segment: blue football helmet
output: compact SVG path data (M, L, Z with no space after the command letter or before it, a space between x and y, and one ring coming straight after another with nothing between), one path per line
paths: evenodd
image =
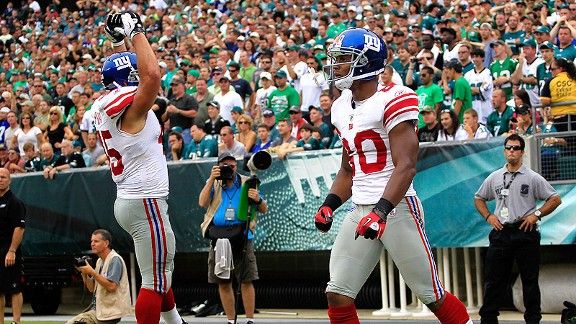
M137 69L137 58L135 53L131 52L121 52L110 55L104 62L102 69L102 83L107 90L113 90L120 87L127 86L137 86L139 83L139 77Z
M372 80L378 77L383 71L386 64L388 54L385 42L378 35L371 31L363 28L351 28L346 30L336 37L333 43L328 49L329 62L324 68L328 75L328 81L333 82L338 89L342 90L350 88L354 80ZM334 66L346 65L350 65L349 73L344 76L335 76ZM343 62L341 56L350 56Z

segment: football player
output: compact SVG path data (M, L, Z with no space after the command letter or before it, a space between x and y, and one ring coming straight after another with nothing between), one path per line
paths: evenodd
M169 221L167 199L169 191L167 166L162 147L162 129L152 109L160 88L160 73L156 57L145 36L143 26L139 16L132 12L110 14L107 18L105 29L114 46L115 53L108 57L103 64L102 71L103 84L109 92L95 101L93 106L96 110L94 117L97 133L108 157L113 180L117 186L117 197L114 208L116 220L133 238L136 256L141 274L142 284L135 306L136 319L139 324L159 324L160 314L168 324L179 324L183 322L177 311L171 286L175 248L175 238ZM135 52L127 52L124 43L125 37L131 41Z
M378 77L386 65L387 51L384 41L376 34L364 28L352 28L341 33L329 49L330 62L327 66L329 79L342 92L332 105L332 122L342 140L343 149L341 166L329 194L315 216L315 226L324 233L330 229L333 219L333 213L342 203L351 198L355 206L343 222L332 248L330 260L330 280L326 290L330 323L359 323L354 303L357 294L377 263L383 247L387 249L409 287L423 303L427 305L442 323L458 324L472 323L465 307L456 297L445 291L439 279L435 262L424 228L424 215L421 203L412 185L412 180L416 172L416 163L419 146L415 128L418 117L418 99L414 91L404 86L390 83L378 92Z

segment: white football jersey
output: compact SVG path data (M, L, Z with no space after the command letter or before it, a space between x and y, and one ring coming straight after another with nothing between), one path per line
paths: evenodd
M167 165L163 152L162 141L162 129L153 111L149 110L144 128L136 134L130 134L120 130L120 117L126 108L132 103L137 87L131 86L114 90L96 100L93 105L95 126L102 145L109 159L112 178L117 185L117 197L125 199L160 198L168 196L169 188Z
M352 92L348 89L343 91L340 97L333 102L331 120L342 140L343 145L349 157L350 165L353 171L352 200L355 204L367 205L377 203L383 194L394 168L390 149L389 132L402 121L417 121L419 112L418 107L418 98L414 91L404 86L397 85L392 83L362 102L355 102L355 107L353 108ZM404 196L416 196L412 183Z

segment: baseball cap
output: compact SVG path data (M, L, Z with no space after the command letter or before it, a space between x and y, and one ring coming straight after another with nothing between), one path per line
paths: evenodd
M231 110L231 112L233 112L241 114L243 113L243 109L242 108L238 106L234 106Z
M249 36L251 38L260 38L260 36L258 32L251 32Z
M319 50L322 51L324 50L324 46L320 44L313 46L313 51Z
M241 35L237 37L237 41L245 41L245 37Z
M405 33L401 30L397 30L393 32L393 36L401 36L401 37L405 36Z
M530 46L534 48L538 47L536 41L532 38L529 39L525 40L519 45L522 46Z
M260 74L260 79L265 79L272 80L272 76L270 72L267 72L265 71Z
M218 163L220 163L226 160L236 160L236 158L229 152L224 152L220 154L219 153L218 159Z
M175 126L171 128L171 131L173 132L180 133L180 135L183 131L182 127L178 126Z
M271 110L264 110L262 114L265 117L271 117L275 115L273 111Z
M219 67L215 67L213 70L214 73L218 72L221 73L224 71Z
M287 74L286 72L282 70L278 70L275 74L275 77L282 78L287 78Z
M348 5L347 11L351 11L355 12L357 11L355 6L351 5L349 7Z
M200 76L200 72L199 71L195 69L190 69L192 70L189 70L187 74L193 76L197 78Z
M460 62L456 59L452 59L444 64L444 68L448 68L453 69L457 71L461 71L462 70L462 66Z
M207 106L210 106L215 107L219 109L220 109L220 104L216 101L211 101L207 103Z
M29 100L30 100L30 98L28 94L23 93L21 94L20 94L18 98L20 99Z
M491 48L495 47L497 45L505 45L505 42L502 40L497 40L492 43L490 45Z
M10 108L6 107L2 107L0 110L0 113L9 113L11 111Z
M540 26L536 28L535 33L541 33L546 34L550 33L550 29L546 26Z
M555 46L550 42L548 41L546 41L542 43L539 46L540 50L545 49L554 50Z
M165 62L161 61L157 64L159 64L159 67L166 69L167 68L167 64Z
M427 106L424 106L420 112L420 114L422 114L430 112L434 112L436 111L434 107L429 105L425 105Z
M298 113L302 111L301 110L299 106L291 106L289 110L289 112L294 112Z
M396 17L399 18L407 19L408 17L408 16L404 11L400 11L396 13Z
M523 115L529 115L531 110L530 107L526 104L522 104L522 105L516 108L515 110L516 114Z
M309 111L314 110L315 110L321 113L322 114L323 114L323 110L319 107L312 105L310 105L308 109Z
M296 45L292 45L288 46L287 50L290 51L299 51L301 49L300 46Z
M492 29L492 25L489 23L485 22L480 25L480 29Z
M222 81L226 81L229 82L231 81L229 77L225 76L222 76L219 81L220 84Z

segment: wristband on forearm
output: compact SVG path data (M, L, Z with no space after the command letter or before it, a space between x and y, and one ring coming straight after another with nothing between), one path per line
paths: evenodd
M381 198L378 202L373 209L373 210L382 220L386 221L388 215L395 207L391 202L384 198Z
M331 193L329 194L328 194L324 201L323 206L327 206L331 208L334 211L342 205L342 201L340 197L338 195Z

